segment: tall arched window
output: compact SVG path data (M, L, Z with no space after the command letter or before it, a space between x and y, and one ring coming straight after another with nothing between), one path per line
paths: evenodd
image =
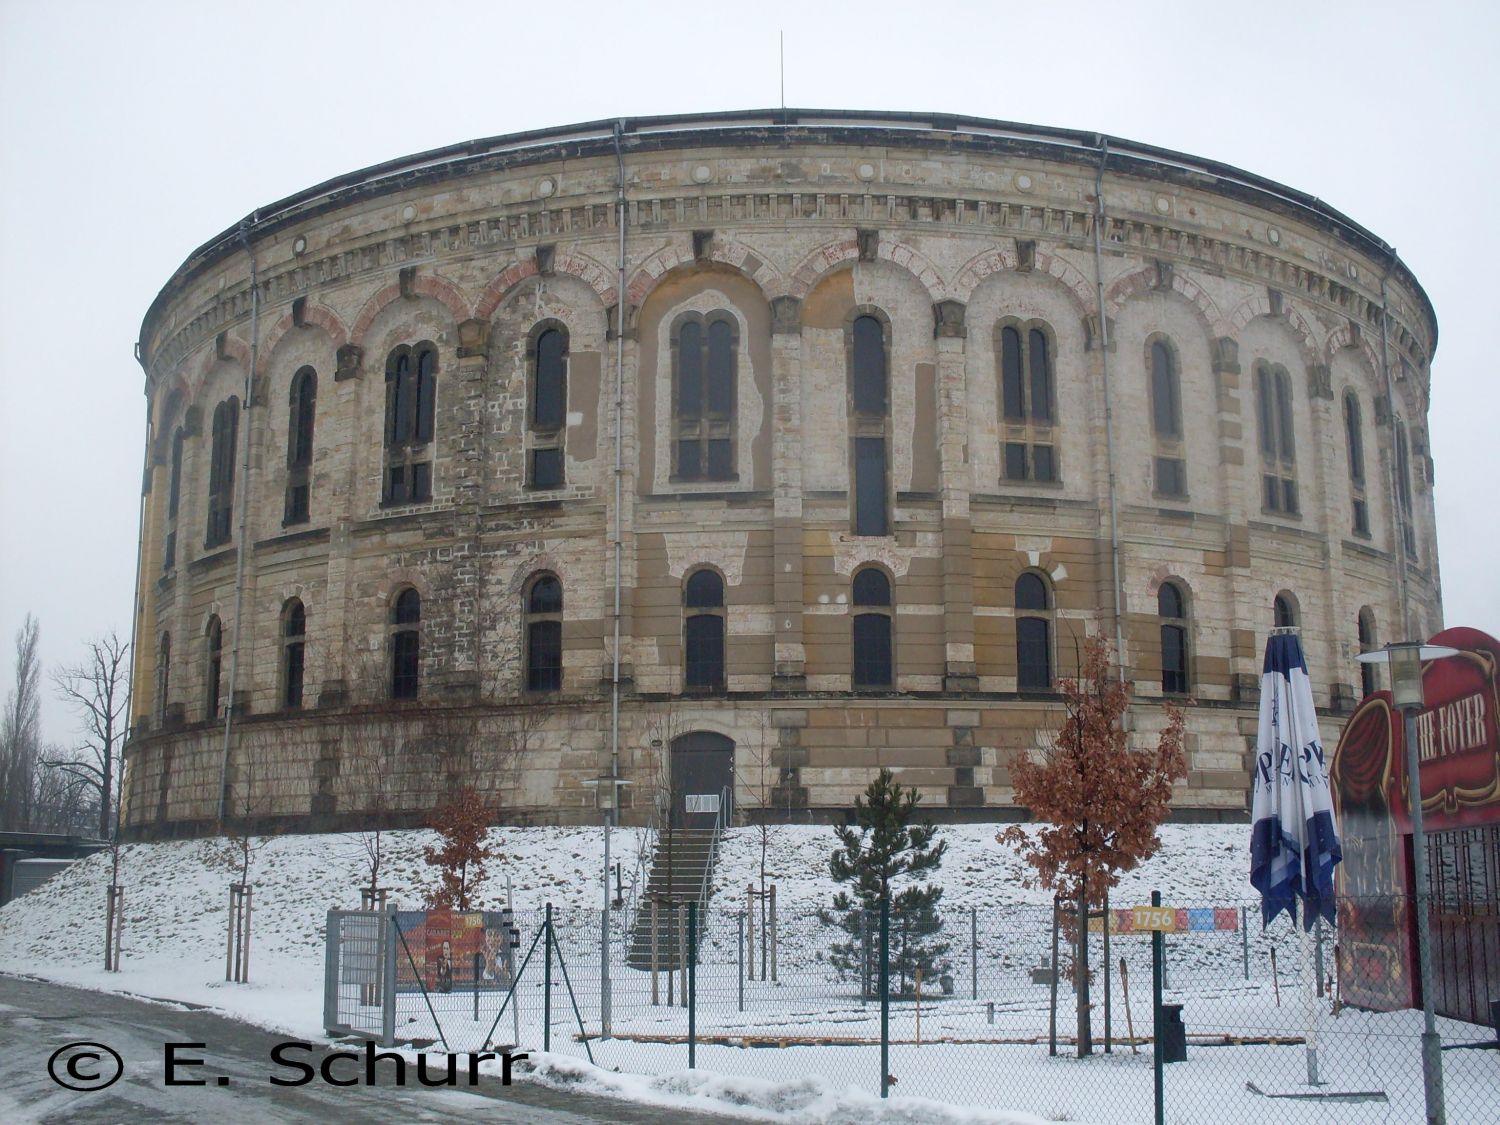
M1413 519L1412 485L1409 448L1406 428L1402 420L1396 419L1395 424L1395 450L1397 491L1403 546L1408 557L1416 559L1416 540Z
M527 690L533 692L556 692L562 688L562 632L563 588L558 578L548 573L533 578L525 600Z
M222 679L223 633L221 622L218 616L214 615L209 620L205 633L205 705L206 719L211 722L218 717L221 701Z
M675 479L686 481L719 481L736 479L735 433L736 425L738 322L728 313L720 311L706 315L689 314L680 320L673 335L674 373L674 408L673 415Z
M684 685L686 690L709 691L723 690L725 683L725 601L723 580L717 572L705 568L691 573L684 586L684 650L685 654Z
M568 336L561 327L546 327L534 337L529 358L530 378L530 447L528 457L528 482L531 487L542 489L560 488L565 484L563 443L566 421Z
M1180 396L1180 380L1176 353L1167 340L1158 337L1150 343L1148 350L1152 427L1155 448L1154 463L1154 490L1159 496L1186 497L1187 491Z
M1000 366L1003 476L1010 481L1055 481L1059 477L1054 429L1056 418L1053 366L1050 328L1044 325L1025 326L1007 323L998 328Z
M310 474L313 457L313 444L317 386L317 375L312 367L306 365L293 376L290 391L287 454L288 469L283 523L289 525L308 521L310 508Z
M1017 690L1049 690L1052 686L1051 601L1047 582L1036 572L1024 572L1015 583Z
M1254 366L1263 482L1263 506L1266 511L1294 515L1299 512L1296 472L1292 390L1290 377L1284 367L1258 361Z
M306 620L305 609L301 601L294 598L287 603L282 613L281 662L281 704L283 708L301 708L303 701L303 693L305 658Z
M854 611L852 627L852 686L856 689L887 689L893 685L893 606L890 580L882 570L867 566L854 574L851 586L851 598Z
M1351 390L1345 393L1343 402L1348 466L1352 506L1352 529L1354 534L1367 538L1370 533L1367 499L1365 495L1366 482L1362 427L1362 413L1357 394Z
M888 449L889 389L886 328L880 319L869 314L856 317L851 325L849 345L853 497L853 531L857 536L882 536L889 534L888 495Z
M176 563L177 523L180 504L184 446L184 433L180 426L174 433L171 450L170 484L168 497L167 526L163 557L163 569L171 569Z
M1169 694L1186 694L1189 690L1187 635L1187 606L1183 591L1174 582L1163 582L1158 590L1158 608L1162 673L1162 692Z
M431 444L434 432L435 390L437 367L437 350L429 341L412 346L403 345L391 351L386 365L385 465L381 503L393 505L431 500Z
M416 590L408 587L400 592L394 600L390 613L390 647L391 669L390 694L393 699L414 699L418 697L420 685L420 642L421 598Z
M1361 654L1373 651L1378 647L1373 610L1367 606L1360 609L1357 621L1357 631L1359 650ZM1362 694L1368 696L1379 689L1378 666L1372 663L1360 663Z
M1288 594L1284 592L1276 595L1273 602L1273 623L1275 627L1281 628L1294 627L1298 626L1297 609L1294 599Z
M239 404L237 397L231 397L216 406L212 421L207 530L205 548L212 548L228 542L231 534Z
M164 725L169 702L171 659L172 654L171 637L169 632L163 632L159 640L156 673L156 700L155 713L157 725Z

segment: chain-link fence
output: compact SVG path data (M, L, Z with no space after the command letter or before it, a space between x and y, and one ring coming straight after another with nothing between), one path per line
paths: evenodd
M546 1049L636 1074L663 1075L687 1068L778 1082L816 1073L838 1087L1032 1113L1051 1120L1114 1122L1292 1121L1325 1122L1415 1121L1425 1119L1420 1010L1373 1011L1348 1001L1350 992L1368 1002L1374 973L1398 973L1373 982L1389 996L1409 987L1403 960L1382 962L1366 945L1341 950L1332 926L1304 937L1283 918L1263 930L1256 904L1113 906L1089 919L1087 1021L1081 1021L1073 967L1072 910L1026 904L924 912L784 912L775 921L741 910L662 903L635 913L554 909L514 913L335 912L330 917L329 1028L454 1051ZM1500 1051L1488 1026L1439 1019L1448 1121L1500 1121Z

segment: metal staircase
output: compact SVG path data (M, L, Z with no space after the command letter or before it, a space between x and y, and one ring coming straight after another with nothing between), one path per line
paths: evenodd
M727 791L721 800L720 812L712 828L692 829L663 826L656 831L654 855L643 895L636 902L626 962L629 967L649 971L653 966L653 930L655 939L654 964L658 970L677 969L686 950L687 904L697 902L701 920L712 890L712 873L729 805Z

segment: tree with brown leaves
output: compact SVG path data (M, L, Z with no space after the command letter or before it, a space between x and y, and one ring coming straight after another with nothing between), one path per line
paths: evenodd
M440 835L440 845L425 848L423 854L426 863L437 869L438 885L428 894L428 908L447 908L458 911L470 911L477 898L478 890L487 876L486 863L504 856L487 840L493 813L474 786L465 786L458 790L450 801L439 809L431 825Z
M1156 852L1161 843L1156 830L1166 817L1174 781L1186 776L1183 711L1169 703L1165 708L1167 722L1154 747L1131 748L1123 720L1129 706L1131 687L1112 672L1112 650L1102 635L1091 635L1086 642L1080 677L1060 681L1065 721L1038 758L1025 758L1012 763L1010 771L1016 802L1029 808L1032 819L1045 824L1034 836L1015 825L996 836L999 842L1014 846L1036 873L1025 885L1048 888L1072 903L1076 911L1073 932L1077 997L1077 1052L1080 1057L1091 1054L1087 913L1091 905L1101 906L1107 889L1118 884L1119 876Z

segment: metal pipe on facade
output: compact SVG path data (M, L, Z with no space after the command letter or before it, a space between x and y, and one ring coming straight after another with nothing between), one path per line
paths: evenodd
M621 646L622 576L623 433L624 417L623 400L626 297L626 189L622 147L624 119L616 123L614 132L617 169L617 214L618 248L617 262L615 423L613 583L613 642L611 720L611 778L618 778Z
M603 908L601 914L600 984L601 994L601 1035L609 1036L611 1028L611 989L609 973L609 935L611 908L609 881L611 866L611 830L618 817L619 793L619 749L622 585L623 424L624 344L625 339L626 219L625 176L622 147L623 119L614 126L614 142L617 170L617 229L618 233L616 331L614 511L613 558L613 640L612 649L609 799L604 818Z
M1114 630L1118 675L1121 682L1125 681L1125 657L1122 626L1123 600L1120 563L1121 547L1118 524L1117 484L1112 426L1112 407L1109 368L1109 338L1102 267L1102 227L1106 219L1103 190L1103 179L1109 151L1107 138L1101 135L1097 138L1100 155L1096 173L1096 206L1094 228L1094 257L1096 272L1097 314L1098 318L1103 390L1112 574Z
M241 241L250 263L251 319L250 357L245 377L243 400L243 448L239 494L239 518L237 531L234 621L229 677L227 686L217 819L220 829L225 825L227 773L232 740L235 693L241 644L245 568L247 553L249 482L251 459L251 405L258 358L258 329L259 299L257 263L248 232L258 218L253 213L246 226L241 229Z
M133 712L137 654L141 620L144 609L144 601L141 592L142 558L144 546L144 524L146 500L145 475L150 469L151 448L154 437L152 414L153 399L148 393L145 448L143 454L141 490L138 512L138 532L137 555L133 591L133 609L130 627L130 640L125 704L126 728L122 735L122 745L118 775L115 779L116 794L114 817L114 841L119 841L121 822L121 807L125 790L124 783L124 748L130 738L134 717ZM135 351L136 358L146 372L140 347L137 343Z
M1397 478L1400 468L1396 442L1397 411L1389 360L1388 327L1389 312L1387 282L1398 261L1395 249L1391 247L1390 256L1380 280L1381 307L1380 332L1382 373L1389 421L1391 471L1387 477L1391 519L1392 554L1396 561L1397 595L1402 628L1399 634L1406 639L1414 637L1410 613L1405 545L1403 530L1405 515L1400 504L1399 485Z

